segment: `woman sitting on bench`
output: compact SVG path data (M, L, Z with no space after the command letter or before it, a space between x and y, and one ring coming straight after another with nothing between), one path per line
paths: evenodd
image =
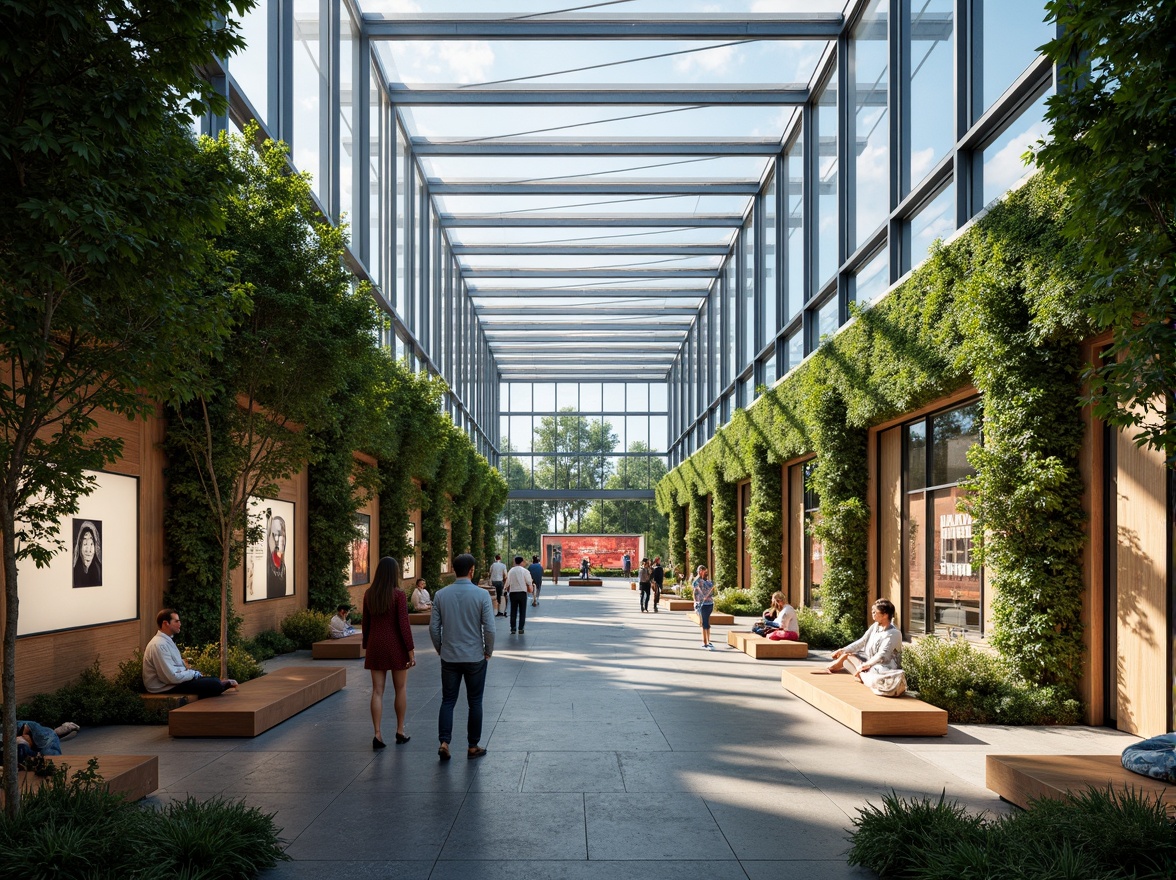
M872 688L881 674L900 669L901 634L893 622L895 607L889 599L879 599L872 606L873 623L861 638L832 653L833 662L827 667L829 672L838 672L847 667L855 678Z
M775 640L782 640L799 641L799 632L797 611L786 601L784 594L780 591L776 591L771 598L771 606L763 612L763 619L762 624L758 624L753 630L762 634Z

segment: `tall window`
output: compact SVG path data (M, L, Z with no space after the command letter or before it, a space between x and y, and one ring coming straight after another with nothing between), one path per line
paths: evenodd
M803 140L799 137L786 154L784 162L784 176L786 181L784 231L785 249L786 297L785 324L801 311L805 298L805 272L803 227L804 223L803 192L804 188L803 151Z
M741 292L744 335L744 351L739 365L741 369L754 359L756 352L755 267L756 252L755 245L756 233L754 225L754 210L743 227L741 236L742 248L741 262L742 266Z
M955 0L900 0L905 12L902 44L905 69L909 78L905 83L908 98L902 121L907 146L903 151L903 194L909 192L951 149L955 141L955 82L953 66L953 13Z
M811 476L816 462L810 462L803 465L804 503L804 605L817 610L821 607L821 587L824 571L824 559L823 544L813 533L813 527L820 522L819 498L815 490L810 487Z
M817 273L816 284L819 288L835 274L839 266L838 157L838 114L836 80L832 78L820 95L814 115L816 126L817 169L818 173L816 201Z
M919 419L904 427L904 496L903 529L904 630L911 634L959 631L981 633L983 613L983 577L981 568L972 564L973 524L971 516L956 509L962 494L958 482L974 473L966 459L967 449L980 442L981 406L976 402Z
M851 251L865 242L889 214L889 123L887 109L888 64L887 5L883 0L873 0L856 26L850 43L851 63L850 91L852 136L849 142L854 175L852 194L855 220L850 229Z
M763 240L761 246L761 287L762 315L761 330L757 342L757 350L762 348L770 341L774 339L777 331L777 309L778 295L776 266L778 251L777 218L777 190L776 175L772 173L764 190L763 198L762 227Z

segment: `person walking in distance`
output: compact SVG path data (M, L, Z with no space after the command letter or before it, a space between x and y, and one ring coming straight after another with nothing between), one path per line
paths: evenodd
M557 546L554 551L552 558L552 565L553 583L558 585L562 564L562 553L561 548Z
M531 565L528 566L528 570L531 575L534 586L534 590L532 606L538 606L543 577L543 568L538 555L533 555Z
M527 596L533 592L533 581L530 573L524 565L524 557L520 556L514 557L514 565L507 574L506 590L510 603L510 634L523 633L525 625Z
M490 565L489 574L490 581L495 591L495 617L505 617L503 601L504 597L504 589L507 567L501 560L501 554L496 554L494 563Z
M632 557L627 549L622 557L623 576L627 581L631 575L631 563Z
M453 569L458 579L434 594L429 632L431 640L441 659L442 699L438 721L439 759L447 762L451 757L450 750L453 728L453 714L461 685L464 680L468 707L467 738L467 758L472 760L484 756L487 750L479 745L482 730L483 710L482 706L488 663L493 653L495 640L494 614L488 593L473 582L475 559L471 554L462 554L453 559Z
M653 612L658 614L658 606L662 589L664 584L665 575L665 571L662 565L660 556L655 556L653 563L652 570Z
M648 610L652 579L652 570L648 558L641 558L638 574L638 582L640 598L640 611L645 614Z

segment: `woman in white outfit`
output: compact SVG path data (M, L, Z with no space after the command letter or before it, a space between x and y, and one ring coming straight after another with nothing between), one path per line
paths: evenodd
M893 622L895 607L889 599L879 599L873 604L872 611L873 623L861 638L846 646L833 652L833 661L828 667L828 672L837 672L846 667L860 681L872 687L882 673L900 669L901 634Z

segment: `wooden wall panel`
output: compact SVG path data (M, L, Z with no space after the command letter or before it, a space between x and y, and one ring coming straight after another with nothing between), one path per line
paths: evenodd
M878 474L877 507L875 513L877 528L871 532L878 534L878 542L876 596L889 598L898 609L903 607L901 562L902 558L902 501L901 486L902 464L902 428L897 427L881 432L877 446L879 459Z
M1116 477L1116 642L1115 673L1116 727L1146 738L1167 732L1168 687L1171 670L1168 643L1167 560L1165 473L1162 453L1136 446L1129 435L1119 433L1116 437L1117 472Z
M308 556L311 550L308 544L308 487L307 472L305 468L299 474L278 483L277 500L288 501L295 503L295 526L299 549L294 563L295 591L293 595L274 599L261 600L249 603L244 603L244 567L233 573L234 609L242 618L241 633L246 639L264 631L279 629L281 621L295 610L308 608Z

